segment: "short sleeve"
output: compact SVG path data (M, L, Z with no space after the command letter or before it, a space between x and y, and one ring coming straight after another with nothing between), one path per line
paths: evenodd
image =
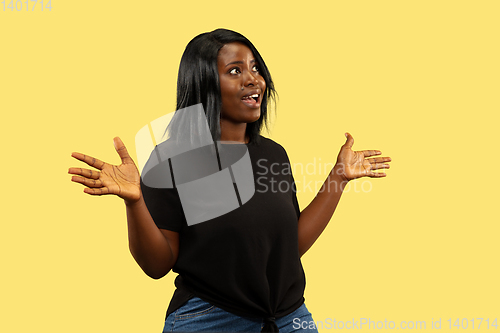
M187 225L180 199L177 189L173 188L153 188L145 185L141 177L141 189L143 197L149 212L158 228L178 232L185 226Z
M287 163L289 167L290 173L290 177L292 197L292 202L296 212L298 218L300 217L300 213L301 213L297 197L297 189L296 184L294 179L290 161L287 153L283 146L279 144L277 144L281 149L284 154L285 163Z
M300 208L298 203L297 194L297 190L293 175L291 173L292 191L292 198L294 207L297 214L297 218L299 218L301 213Z

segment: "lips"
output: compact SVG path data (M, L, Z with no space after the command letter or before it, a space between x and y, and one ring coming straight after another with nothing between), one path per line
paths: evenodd
M260 92L256 91L252 91L250 92L241 98L242 102L246 105L252 108L260 108L261 96Z
M250 94L252 95L247 95L242 98L243 99L249 99L251 98L255 100L256 101L258 101L258 99L260 95L258 94Z

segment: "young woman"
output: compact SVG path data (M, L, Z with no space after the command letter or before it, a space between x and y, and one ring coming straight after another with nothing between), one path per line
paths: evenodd
M341 147L337 162L314 200L303 211L299 210L291 169L281 167L290 164L285 150L277 143L260 135L260 130L266 123L269 102L274 99L275 92L270 73L263 59L250 41L240 34L230 30L219 29L197 36L187 46L180 64L177 94L177 110L202 103L213 141L229 141L244 144L248 150L255 179L255 192L248 202L225 214L194 225L187 224L178 190L174 188L157 188L143 182L133 161L119 137L114 139L115 148L122 161L122 165L112 165L80 153L72 153L73 157L97 169L70 168L69 173L74 175L72 181L86 185L84 192L93 195L115 194L125 200L127 214L130 252L147 275L155 279L163 278L171 269L179 274L175 280L176 289L167 311L164 331L270 332L317 331L309 326L313 320L304 303L305 278L300 258L312 245L323 231L333 214L346 184L351 180L362 177L385 177L385 173L377 173L373 170L389 168L390 157L372 157L381 154L379 150L352 151L353 137L346 132L346 143ZM278 164L281 172L269 172ZM273 188L277 184L288 185ZM181 131L190 131L188 126Z

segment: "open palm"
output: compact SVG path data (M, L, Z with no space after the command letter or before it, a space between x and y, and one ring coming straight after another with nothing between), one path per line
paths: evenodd
M383 169L387 169L390 167L387 163L391 161L391 157L380 157L368 158L373 156L380 155L382 151L374 150L353 151L352 148L354 141L353 137L348 133L346 133L347 141L342 147L338 155L336 167L339 174L342 177L347 181L362 177L369 177L376 178L385 177L386 173L380 173L374 172L374 170Z
M113 194L118 196L127 201L133 202L139 200L141 195L140 184L140 176L137 168L120 138L116 137L114 141L115 148L122 161L121 165L112 165L99 160L90 156L79 153L72 153L72 157L84 162L98 170L93 170L81 168L70 168L68 173L76 175L70 179L74 182L80 183L88 187L83 192L93 195L100 195Z

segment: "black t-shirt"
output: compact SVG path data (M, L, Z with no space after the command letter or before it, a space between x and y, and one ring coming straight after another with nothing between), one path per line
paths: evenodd
M158 228L179 232L179 256L172 270L179 274L175 281L176 289L167 311L167 316L194 296L198 297L224 310L243 317L279 318L292 312L302 305L304 301L305 277L298 249L298 219L300 215L293 178L288 157L284 148L273 140L260 136L259 144L247 144L254 176L255 193L245 204L223 215L188 227L177 188L159 189L148 187L141 181L141 189L148 209Z

